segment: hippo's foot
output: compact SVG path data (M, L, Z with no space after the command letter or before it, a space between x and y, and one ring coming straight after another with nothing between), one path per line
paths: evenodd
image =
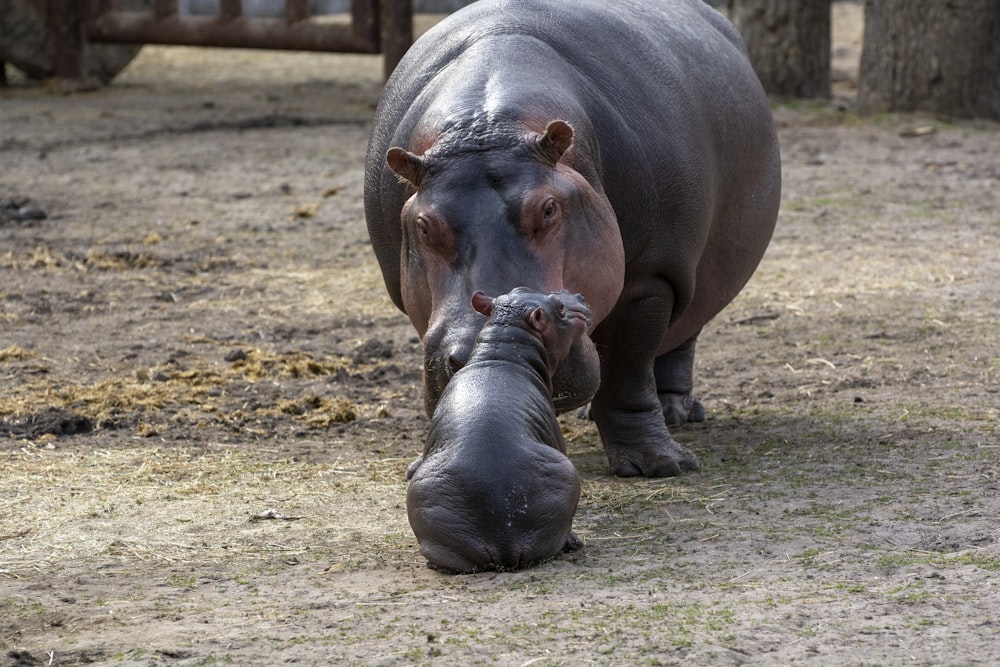
M657 394L661 404L666 425L671 427L682 425L689 422L701 422L705 420L705 411L701 402L690 392L682 393L661 392Z
M698 334L696 333L675 349L654 359L654 374L658 397L667 426L677 426L690 422L700 422L705 420L705 409L692 393L695 346Z
M603 413L599 410L594 411L612 474L623 477L668 477L699 469L697 458L691 451L677 443L670 435L658 410L642 413Z
M583 541L578 538L575 534L571 532L568 537L566 542L562 550L563 553L568 553L576 551L582 548L584 545Z
M675 476L683 472L699 470L699 466L696 456L689 450L670 439L667 443L654 447L614 449L605 448L612 472L615 476L626 477L644 476L649 477L664 477Z

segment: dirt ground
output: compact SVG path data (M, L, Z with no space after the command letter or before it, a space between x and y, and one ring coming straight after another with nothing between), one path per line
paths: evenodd
M1000 659L1000 335L1000 126L912 115L860 118L849 110L859 41L859 7L838 5L835 39L837 98L830 104L774 104L785 164L782 212L773 244L750 285L701 336L697 383L709 420L675 433L702 461L703 471L664 481L611 478L593 425L563 416L571 457L585 481L575 526L586 547L540 567L514 573L447 576L426 569L406 521L404 470L424 442L419 340L386 297L367 240L362 208L362 159L382 66L376 57L148 48L110 87L87 92L27 84L11 71L0 109L0 665L416 664L555 665L996 664Z

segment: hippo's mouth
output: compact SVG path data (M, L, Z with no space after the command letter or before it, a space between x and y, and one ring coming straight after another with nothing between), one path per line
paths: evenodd
M591 318L588 311L570 308L567 308L565 315L568 319L580 321L585 327L589 327L591 320Z
M444 355L436 354L425 354L424 374L425 394L425 405L428 416L433 414L436 405L446 386L457 371Z

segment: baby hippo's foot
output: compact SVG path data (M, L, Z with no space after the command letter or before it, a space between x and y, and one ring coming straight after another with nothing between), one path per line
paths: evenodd
M584 545L583 541L578 538L572 531L570 533L562 550L563 553L569 553L581 549Z
M705 411L703 405L691 392L681 393L659 392L658 397L661 404L665 422L667 426L678 426L690 422L701 422L705 420Z
M424 458L424 454L420 454L414 461L410 463L407 469L406 475L406 479L409 480L411 479L416 471L420 466L423 462Z

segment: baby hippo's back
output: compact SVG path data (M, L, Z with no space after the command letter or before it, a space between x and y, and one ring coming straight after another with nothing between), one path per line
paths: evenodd
M422 552L432 567L455 572L515 569L544 561L578 544L570 531L580 492L580 478L568 458L549 392L554 357L550 353L552 347L569 349L564 343L583 332L579 322L559 325L560 299L545 312L529 311L533 321L496 324L496 316L482 331L471 359L449 382L435 411L423 458L415 465L407 495L408 516Z

